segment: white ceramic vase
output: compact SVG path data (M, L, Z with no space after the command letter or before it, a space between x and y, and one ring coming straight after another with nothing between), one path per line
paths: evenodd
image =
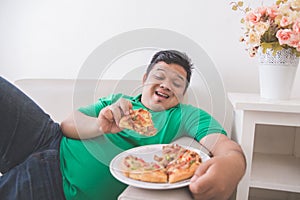
M281 100L285 100L289 99L292 90L296 72L299 62L299 57L292 53L290 49L284 49L277 51L275 55L273 55L273 49L267 49L266 53L262 53L259 49L259 69L260 91L260 96L266 99Z

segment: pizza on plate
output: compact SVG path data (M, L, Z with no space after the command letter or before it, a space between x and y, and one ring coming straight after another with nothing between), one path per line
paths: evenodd
M197 152L193 151L185 148L177 144L172 144L168 145L164 145L162 148L162 155L160 156L154 155L154 162L147 162L142 159L132 155L127 156L123 159L122 164L123 174L127 177L137 180L148 182L163 183L173 183L181 181L192 177L197 168L201 163L201 158Z
M131 111L130 115L123 116L120 120L119 125L119 127L128 129L133 130L139 133L140 134L147 136L152 136L156 134L157 132L156 128L155 128L151 117L151 113L148 111L141 108L141 109Z
M168 179L165 168L157 163L151 162L146 162L142 159L135 156L129 155L124 158L122 164L123 172L125 176L133 179L148 182L162 183L166 183Z

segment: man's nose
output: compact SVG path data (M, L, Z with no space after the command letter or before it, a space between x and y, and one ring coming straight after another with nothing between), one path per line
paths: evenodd
M171 85L169 81L163 81L160 85L160 87L167 90L171 90Z

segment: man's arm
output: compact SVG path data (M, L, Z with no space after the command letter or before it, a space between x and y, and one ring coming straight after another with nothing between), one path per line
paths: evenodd
M199 199L203 200L207 199L226 200L231 196L240 180L243 176L245 172L246 166L245 158L243 152L241 148L238 144L231 140L226 136L222 134L210 134L201 139L200 143L207 147L211 151L213 155L211 159L200 165L191 180L191 183L189 187L194 196L195 199Z
M88 116L78 111L75 111L69 115L61 124L61 128L64 135L71 138L78 139L85 139L94 137L98 136L102 134L99 127L97 122L97 118Z
M102 109L97 117L91 117L82 113L78 111L75 111L61 123L61 128L64 135L71 138L78 139L87 139L99 136L106 133L116 133L122 131L118 124L122 116L129 114L129 110L132 109L132 104L128 101L124 99L120 99L119 101L113 104Z

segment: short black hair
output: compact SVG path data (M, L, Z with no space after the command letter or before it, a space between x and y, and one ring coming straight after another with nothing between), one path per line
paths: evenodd
M192 62L191 64L191 60L185 53L175 50L165 50L155 53L150 62L150 63L147 68L146 73L147 77L150 72L155 64L162 61L168 64L177 64L183 67L187 74L186 81L187 79L187 83L186 88L187 88L190 82L193 66Z

